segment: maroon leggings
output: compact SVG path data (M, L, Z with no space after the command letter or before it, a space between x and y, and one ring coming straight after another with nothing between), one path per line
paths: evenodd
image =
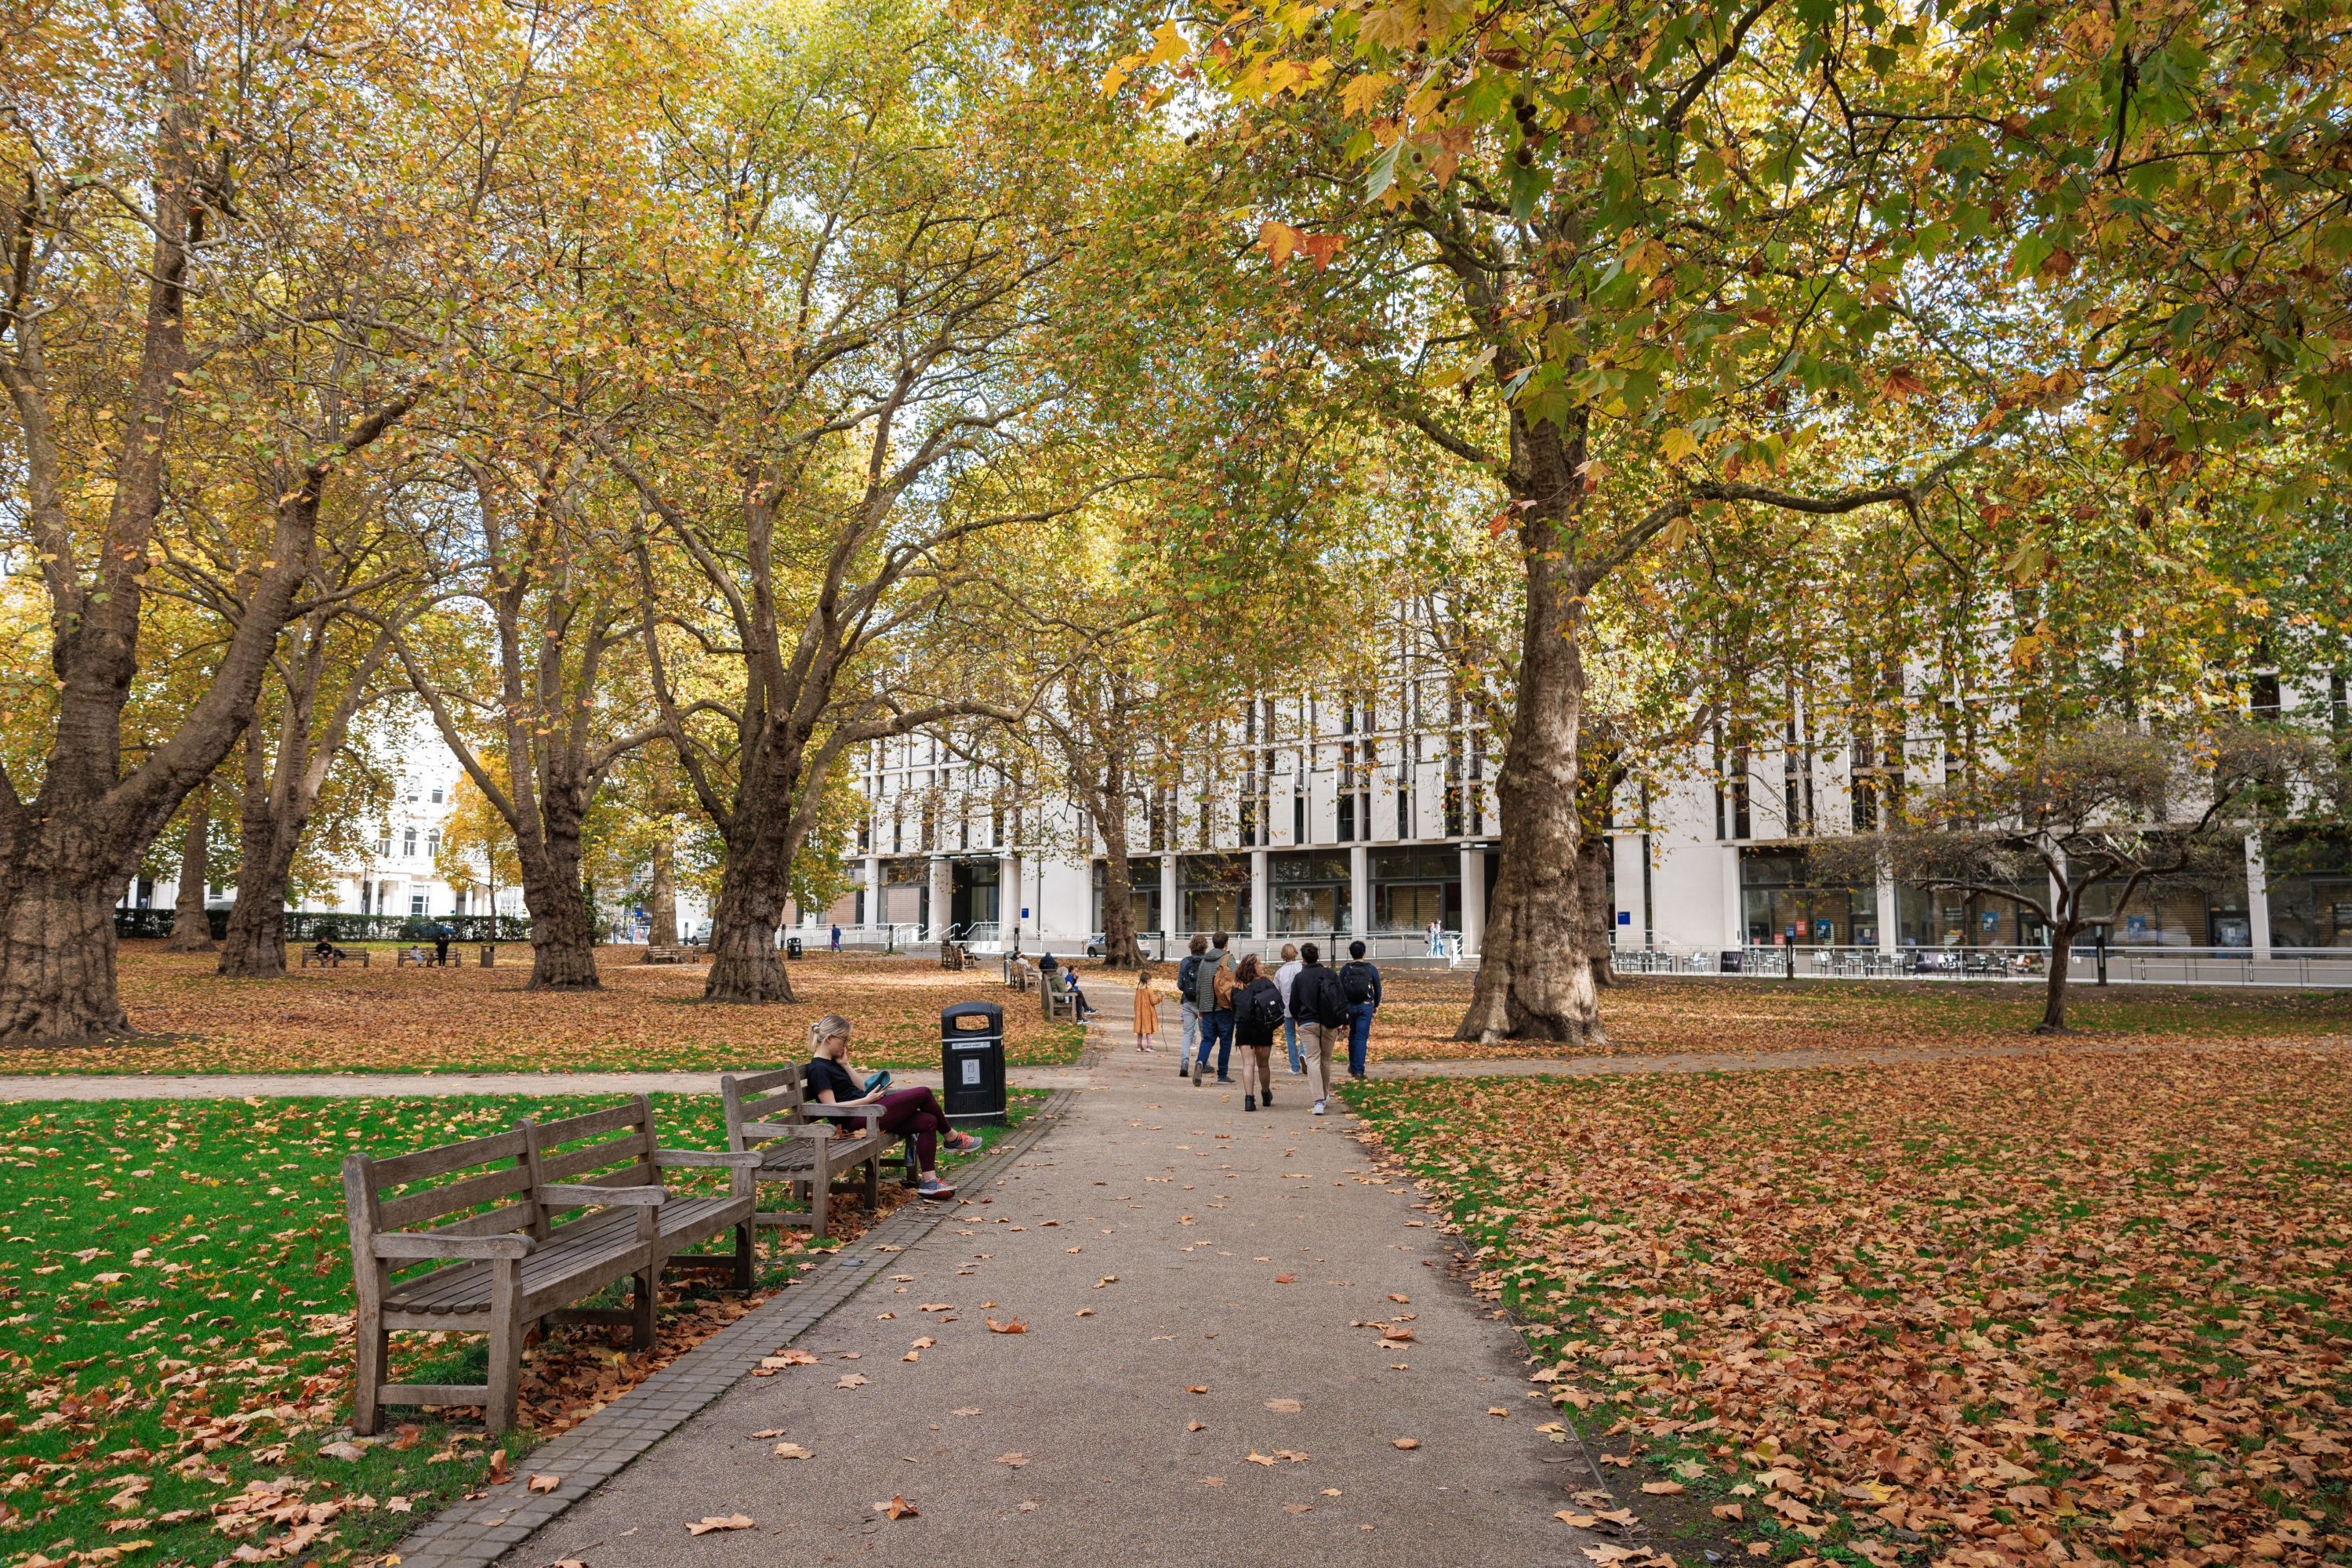
M886 1091L877 1101L885 1110L879 1124L883 1132L909 1135L914 1142L921 1170L935 1168L938 1135L950 1126L932 1090L928 1086Z

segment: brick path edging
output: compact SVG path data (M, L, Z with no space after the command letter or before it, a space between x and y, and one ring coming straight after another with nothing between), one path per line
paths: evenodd
M766 1303L719 1331L597 1413L530 1453L522 1473L480 1496L453 1503L411 1531L388 1561L401 1568L484 1568L581 1500L733 1386L772 1352L807 1331L882 1272L869 1254L909 1246L955 1212L957 1205L907 1204L849 1247L823 1258L821 1279L795 1280ZM1065 1088L986 1156L960 1174L967 1191L995 1183L1050 1130L1075 1091ZM528 1474L557 1475L561 1484L547 1493L526 1490Z

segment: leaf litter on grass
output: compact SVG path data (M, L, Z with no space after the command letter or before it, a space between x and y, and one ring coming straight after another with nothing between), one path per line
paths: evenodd
M1374 1135L1451 1208L1475 1255L1478 1293L1514 1310L1584 1428L1717 1496L1736 1495L1768 1553L1985 1568L2091 1562L2315 1564L2352 1555L2346 1506L2352 1431L2345 1355L2351 1351L2352 1068L2333 1053L2274 1047L2130 1054L2074 1047L2034 1058L1779 1073L1571 1080L1503 1079L1375 1082L1349 1091Z
M382 1100L19 1102L0 1109L0 1561L16 1568L112 1563L139 1545L146 1562L257 1560L384 1547L444 1500L498 1476L511 1456L566 1429L745 1312L756 1302L699 1283L663 1287L658 1345L640 1353L602 1329L561 1329L525 1353L520 1432L488 1442L475 1410L391 1414L380 1436L350 1435L351 1293L340 1163L348 1151L396 1130L395 1147L417 1147L504 1131L522 1113L560 1116L608 1104L609 1098L466 1097ZM394 1342L394 1374L433 1381L481 1381L485 1352L475 1336L400 1335ZM656 1113L667 1141L715 1148L724 1136L715 1100L658 1096ZM688 1191L725 1173L677 1172L669 1179ZM861 1227L866 1211L845 1205L835 1212L850 1231ZM763 1268L763 1290L788 1277L790 1261Z

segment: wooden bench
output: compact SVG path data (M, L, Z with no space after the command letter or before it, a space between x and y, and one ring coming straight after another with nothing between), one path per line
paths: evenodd
M657 1147L648 1101L641 1095L619 1107L551 1122L524 1121L510 1131L379 1159L363 1152L347 1155L343 1172L353 1264L356 1344L353 1431L374 1434L383 1404L483 1405L489 1431L504 1432L515 1423L521 1352L526 1331L545 1321L628 1322L638 1350L654 1343L657 1279L665 1267L723 1268L740 1290L753 1285L753 1161L735 1152ZM385 1384L390 1334L395 1331L453 1331L489 1336L488 1383L483 1385ZM722 1166L731 1172L728 1196L683 1196L658 1184L662 1170ZM629 1309L566 1310L624 1278L635 1282ZM738 1239L733 1256L678 1258L677 1252L731 1229ZM394 1280L393 1270L432 1259L445 1266Z
M703 962L709 955L703 948L688 944L679 945L648 946L639 963L649 964L667 964Z
M723 1075L720 1082L729 1150L756 1153L759 1163L752 1172L758 1182L791 1182L794 1194L805 1202L805 1213L762 1209L755 1215L756 1225L804 1226L820 1238L827 1234L832 1187L837 1174L865 1165L865 1197L868 1207L878 1206L881 1163L892 1136L879 1131L882 1106L835 1107L807 1099L802 1069L793 1068L745 1075ZM906 1183L913 1185L920 1176L914 1140L905 1139ZM858 1130L845 1137L843 1127L854 1126Z
M1045 1021L1052 1022L1060 1015L1076 1020L1076 1000L1066 984L1059 966L1043 971L1040 991L1043 1015Z
M1008 987L1018 993L1024 993L1039 981L1039 973L1035 965L1024 956L1016 954L1008 954L1003 961L1004 980Z
M366 949L352 950L335 949L331 955L320 955L312 945L303 945L299 950L299 956L298 967L305 968L312 966L338 967L341 962L356 961L363 967L370 967L370 953Z

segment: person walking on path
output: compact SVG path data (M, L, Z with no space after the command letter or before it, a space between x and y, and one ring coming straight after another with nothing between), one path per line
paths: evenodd
M1298 1041L1297 1024L1290 1010L1290 994L1292 984L1302 967L1297 944L1286 942L1281 951L1282 963L1273 976L1284 1006L1283 1025L1289 1070L1294 1075L1302 1075L1305 1069Z
M1280 991L1273 978L1264 973L1257 955L1245 955L1235 971L1236 991L1234 1001L1236 1039L1243 1051L1244 1111L1248 1112L1272 1107L1271 1058L1275 1028L1284 1020L1284 1010Z
M1339 969L1339 982L1348 1005L1348 1052L1349 1078L1360 1080L1366 1077L1369 1039L1373 1016L1382 998L1381 975L1377 966L1366 959L1366 944L1359 939L1349 944L1350 962Z
M1334 1053L1349 1020L1349 1009L1337 975L1320 963L1318 945L1310 942L1301 947L1302 968L1292 985L1292 1011L1298 1023L1301 1049L1314 1098L1312 1115L1326 1115Z
M1179 962L1176 987L1180 1004L1180 1039L1179 1077L1190 1074L1192 1058L1200 1030L1200 1016L1195 1001L1195 981L1208 946L1206 936L1195 933L1191 939L1187 956Z
M1133 999L1133 1024L1137 1050L1147 1053L1159 1027L1158 997L1151 973L1148 967L1139 971Z
M1200 1017L1201 1037L1192 1075L1195 1088L1202 1084L1213 1044L1217 1049L1216 1082L1230 1083L1230 1058L1234 1041L1234 979L1226 932L1219 931L1210 939L1213 952L1203 957L1196 970L1193 1000Z
M885 1110L878 1126L884 1133L908 1136L914 1143L920 1173L919 1191L924 1197L941 1198L953 1195L955 1188L940 1180L936 1170L936 1151L942 1136L954 1152L969 1152L980 1147L980 1139L953 1129L932 1090L929 1087L867 1091L847 1056L852 1025L840 1015L827 1015L811 1027L815 1050L803 1076L809 1096L823 1104L841 1106L880 1105Z
M835 921L830 928L829 952L836 954L841 952L842 942L842 927Z

